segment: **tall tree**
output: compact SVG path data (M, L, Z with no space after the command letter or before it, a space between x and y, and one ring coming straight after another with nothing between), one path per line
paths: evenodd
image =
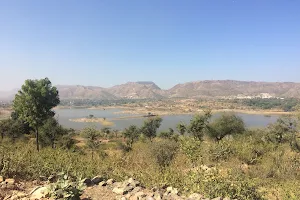
M137 141L140 135L140 131L138 127L134 125L130 125L129 128L126 128L123 133L123 134L126 139L126 143L128 148L131 149L132 149L132 146L135 141Z
M208 136L218 141L222 140L225 136L230 135L232 135L241 134L245 132L245 126L244 122L242 118L238 116L233 113L223 113L223 114L212 122L208 127Z
M87 146L92 152L92 160L94 156L94 150L95 152L98 148L101 142L100 139L101 134L100 133L95 127L86 127L81 131L81 135L85 138L87 139Z
M196 115L191 119L190 124L188 128L188 132L196 139L200 141L201 141L204 135L207 130L207 128L209 123L209 119L210 119L212 115L210 110L206 111L205 110L204 114L198 115Z
M178 125L177 123L177 127L176 127L178 131L181 135L184 135L186 133L187 129L186 125L182 122L181 121Z
M142 128L141 127L141 132L152 141L153 138L156 137L157 130L160 126L162 121L162 118L158 117L154 117L156 118L149 118L148 120L144 121L144 124Z
M17 114L18 118L28 123L31 128L35 130L36 136L36 143L37 149L39 152L39 129L44 123L46 119L55 115L54 111L52 109L60 103L58 92L57 88L52 86L51 81L47 78L43 79L37 80L26 80L21 89L15 97L13 104L13 109Z

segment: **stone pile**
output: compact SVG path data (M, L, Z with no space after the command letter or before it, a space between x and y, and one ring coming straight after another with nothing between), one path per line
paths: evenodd
M106 189L112 193L110 194L115 194L115 199L118 200L230 200L229 198L225 198L219 197L211 199L197 193L194 193L188 196L183 196L177 188L169 187L161 188L155 187L151 189L148 189L142 186L140 182L132 178L129 179L122 182L118 182L113 179L109 179L107 180L101 176L97 176L91 179L85 179L84 182L89 188L97 190L97 188L102 187ZM13 194L9 195L4 198L6 200L15 200L19 199L26 200L30 200L41 199L45 197L45 192L48 184L55 181L55 177L52 176L48 178L47 184L46 183L42 186L39 186L35 188L30 192L26 194L21 190L15 190ZM16 183L14 179L5 179L0 176L0 189L16 189ZM101 199L101 197L98 198Z
M150 189L152 190L147 189L140 184L140 182L132 178L122 182L116 182L113 178L105 181L97 176L97 181L99 186L109 188L112 192L116 194L116 200L230 200L230 198L225 198L219 197L211 199L209 198L205 198L202 194L194 193L188 196L184 196L180 194L177 188L170 187L162 188L157 188L157 187ZM95 178L93 179L86 179L85 181L93 185Z

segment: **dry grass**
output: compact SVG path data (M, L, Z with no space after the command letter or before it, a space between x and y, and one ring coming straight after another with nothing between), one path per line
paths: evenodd
M104 126L113 126L114 124L114 123L105 119L101 118L79 118L77 119L68 119L71 121L75 122L79 122L84 123L82 122L89 123L99 123Z

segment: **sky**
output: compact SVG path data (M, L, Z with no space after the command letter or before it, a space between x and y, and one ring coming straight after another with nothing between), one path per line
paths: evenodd
M132 81L153 81L163 89L167 89L179 83L201 80L230 80L274 81L300 82L300 0L294 0L115 0L88 0L84 1L68 0L0 0L0 90L10 90L14 88L19 88L26 79L37 79L48 77L54 85L87 85L107 87Z

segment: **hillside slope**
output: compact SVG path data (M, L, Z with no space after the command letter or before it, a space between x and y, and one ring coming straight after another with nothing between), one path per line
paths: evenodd
M245 96L256 96L262 93L266 93L271 96L276 97L289 97L300 98L300 83L286 82L263 82L245 81L223 80L210 80L208 81L200 81L178 84L168 90L163 90L154 83L152 82L130 82L108 88L93 86L69 85L58 85L57 87L59 91L61 99L98 99L105 100L128 99L143 99L148 98L153 99L178 97L187 98L216 97ZM5 92L0 92L0 100L4 100L13 99L16 90Z

